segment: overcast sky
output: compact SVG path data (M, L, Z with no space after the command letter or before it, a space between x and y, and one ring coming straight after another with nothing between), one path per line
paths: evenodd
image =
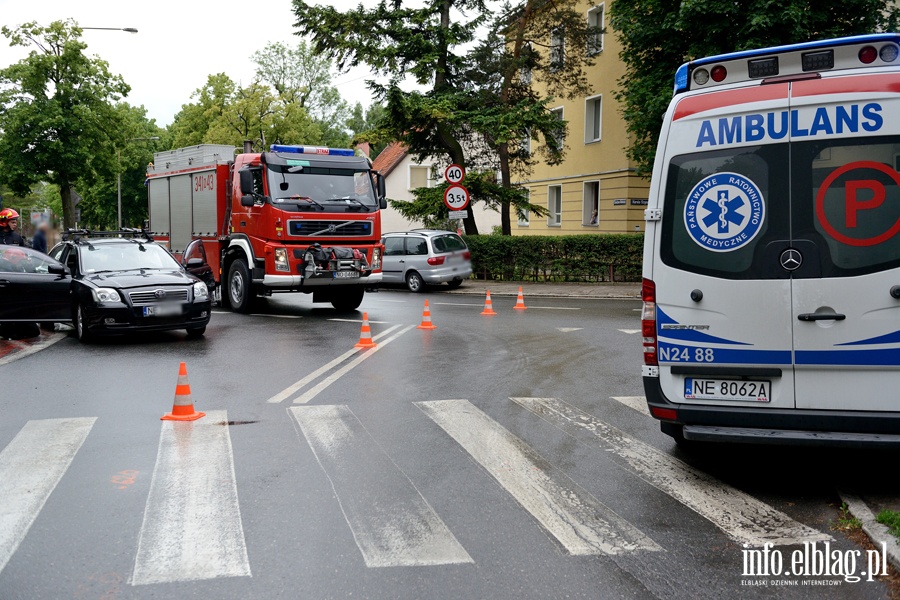
M126 100L133 105L143 105L160 126L168 126L183 104L190 102L190 94L205 83L208 75L223 72L241 84L251 83L255 69L250 56L269 42L280 41L294 45L300 38L294 34L291 0L269 0L265 2L197 2L190 0L153 0L149 2L129 2L121 0L0 0L0 24L13 27L32 20L44 25L56 20L72 18L82 27L132 27L140 30L137 34L115 31L84 31L83 40L88 44L88 55L98 55L109 63L111 71L122 76L132 89ZM370 73L364 67L337 76L335 81L342 96L352 104L359 101L368 107L372 96L364 84ZM9 47L7 39L0 37L0 68L27 57L28 50ZM328 0L327 4L342 10L357 6L362 0ZM327 3L322 0L311 0L315 4ZM371 6L375 1L367 0L363 4Z

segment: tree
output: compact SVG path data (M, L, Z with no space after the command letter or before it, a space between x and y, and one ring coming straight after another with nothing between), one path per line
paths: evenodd
M386 105L386 114L369 140L402 141L419 160L439 155L474 172L501 173L501 183L484 184L480 200L500 209L505 224L504 233L509 234L509 204L540 214L545 209L527 202L524 192L512 183L511 173L527 173L531 156L520 149L519 141L528 136L542 140L552 160L561 157L560 123L547 109L553 91L571 91L585 80L583 68L588 60L583 49L589 31L573 0L527 0L515 6L506 5L497 17L493 6L482 0L429 0L420 8L405 8L398 2L382 2L372 9L360 7L343 13L326 6L310 6L302 0L293 0L299 33L312 37L314 50L335 59L339 69L366 63L376 73L392 79L388 86L368 85ZM565 61L550 61L550 30L564 33L573 50ZM541 95L517 84L519 71L526 61L546 90ZM407 75L429 90L425 92L403 92L397 83ZM422 192L421 201L432 198L432 214L438 217L443 210L433 192ZM467 234L478 234L473 216L464 220ZM528 42L545 50L525 51ZM486 39L475 38L479 31L487 31Z
M368 109L364 109L362 103L358 102L352 108L350 117L346 123L346 127L352 132L352 144L365 141L369 141L369 135L377 129L381 120L386 113L385 107L377 103L371 105ZM374 143L370 142L370 157L373 161L387 145L386 141L382 140Z
M96 179L95 160L98 155L109 154L118 136L120 120L114 105L131 90L120 76L110 74L107 63L98 57L85 56L86 44L80 40L81 30L73 20L53 22L45 28L32 21L14 29L4 27L0 30L13 46L34 46L28 57L0 71L0 130L4 131L0 143L0 180L17 193L24 194L38 181L48 181L58 185L61 192L64 227L74 226L73 183L78 180L91 181Z
M224 72L213 75L209 75L204 86L195 90L191 97L196 102L183 105L181 110L175 116L169 130L172 136L172 148L178 148L206 143L208 133L211 126L222 114L224 107L234 96L237 86Z
M350 141L345 125L351 114L349 106L341 97L336 87L332 85L332 64L330 60L312 51L305 41L300 41L296 47L292 48L280 42L270 43L263 50L255 52L251 57L257 65L256 74L259 80L273 88L282 102L287 106L295 104L302 108L321 126L324 145L346 147ZM293 139L286 142L313 143L302 139Z
M896 30L900 12L895 3L888 0L786 0L779 2L756 0L737 2L726 0L697 0L690 2L675 0L634 0L614 2L610 10L611 24L622 44L620 57L627 67L615 98L623 105L623 116L632 139L627 155L637 163L639 172L647 175L651 172L662 118L670 101L675 70L684 62L721 53L858 34Z

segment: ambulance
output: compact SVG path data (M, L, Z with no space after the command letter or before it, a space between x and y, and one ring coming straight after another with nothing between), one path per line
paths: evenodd
M642 291L643 381L650 413L661 422L661 429L680 443L694 441L846 446L900 446L900 34L873 34L733 53L696 60L681 66L675 76L674 95L663 122L647 208Z

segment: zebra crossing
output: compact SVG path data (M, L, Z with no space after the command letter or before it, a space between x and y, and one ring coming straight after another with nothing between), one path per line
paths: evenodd
M133 569L127 582L134 586L233 577L252 577L252 550L246 541L227 413L223 410L209 410L205 419L193 422L162 422L156 461L133 555ZM377 568L478 564L409 474L400 467L393 447L374 435L348 404L289 406L285 416L296 426L296 452L311 452L331 491L366 567ZM530 518L530 523L558 543L565 556L652 554L676 550L661 543L633 517L623 518L621 508L603 503L573 476L548 460L525 440L467 399L418 401L408 407L421 418L409 420L457 447ZM561 435L633 476L636 485L655 489L693 511L735 543L789 545L831 540L831 535L798 522L779 510L694 468L561 399L513 397L503 401L535 424ZM96 417L30 420L0 453L0 567L0 576L76 456L97 421ZM641 404L633 397L615 398L638 411ZM315 507L300 507L297 514L309 514Z

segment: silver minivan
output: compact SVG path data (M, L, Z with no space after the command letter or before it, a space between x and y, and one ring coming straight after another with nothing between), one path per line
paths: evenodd
M408 232L388 233L381 238L385 248L382 265L384 283L404 283L411 292L423 292L426 284L438 284L446 282L452 288L458 287L472 274L471 255L463 239L455 233L450 231L422 229Z

